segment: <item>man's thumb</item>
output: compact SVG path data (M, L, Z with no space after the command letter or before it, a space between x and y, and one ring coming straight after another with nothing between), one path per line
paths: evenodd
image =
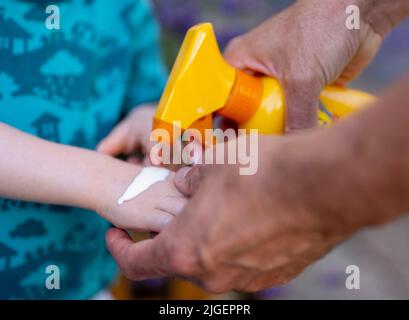
M201 181L204 179L204 165L197 165L192 167L183 167L177 171L174 179L174 183L179 191L186 196L192 196L199 186Z

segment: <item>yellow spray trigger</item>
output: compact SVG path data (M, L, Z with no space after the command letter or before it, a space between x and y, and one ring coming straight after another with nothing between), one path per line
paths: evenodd
M268 134L283 134L285 127L285 102L283 90L278 81L270 77L257 77L249 75L230 66L222 57L215 36L212 25L208 23L202 23L194 26L188 30L180 50L155 114L153 124L153 129L161 128L167 130L173 138L173 128L177 125L177 133L190 128L198 128L205 138L204 129L212 129L212 118L215 113L233 120L243 129L258 129L259 133ZM322 105L319 113L320 124L330 124L335 120L363 107L375 100L375 96L356 90L328 86L321 94Z
M220 53L211 23L203 23L190 28L185 38L172 70L165 89L161 98L155 115L154 128L163 128L167 126L172 126L175 121L179 121L181 125L182 130L188 129L197 122L199 128L201 128L200 119L207 116L206 121L206 126L212 125L211 120L209 123L209 116L225 105L230 92L234 84L236 72L234 68L227 64Z

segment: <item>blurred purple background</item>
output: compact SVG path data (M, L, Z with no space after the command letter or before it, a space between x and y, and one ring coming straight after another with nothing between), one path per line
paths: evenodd
M200 22L212 22L214 26L220 47L223 48L228 41L235 36L245 32L259 23L291 4L293 0L164 0L153 0L157 14L162 26L164 41L163 45L167 64L171 66L177 53L185 33L190 26ZM380 52L374 62L354 85L369 91L376 92L409 69L409 21L405 21L388 36Z

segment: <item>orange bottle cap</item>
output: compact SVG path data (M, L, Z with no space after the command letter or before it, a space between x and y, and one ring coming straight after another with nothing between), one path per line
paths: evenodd
M225 106L218 111L219 114L235 121L238 123L242 123L248 120L253 116L260 104L262 98L263 88L263 84L261 78L249 75L242 71L237 70L235 82L227 102Z

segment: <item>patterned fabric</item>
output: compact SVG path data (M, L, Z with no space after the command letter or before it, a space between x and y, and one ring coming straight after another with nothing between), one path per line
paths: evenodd
M60 8L60 30L48 30L44 22L48 16L45 9L49 1L27 0L0 0L0 121L47 140L93 149L128 110L139 103L153 101L159 97L166 79L166 71L161 61L158 45L158 30L148 1L112 0L56 0L52 2ZM81 299L91 297L110 283L115 275L115 264L105 249L104 234L109 224L94 213L75 208L0 199L0 298L26 299L31 298ZM61 275L60 290L46 290L46 265L58 265Z

